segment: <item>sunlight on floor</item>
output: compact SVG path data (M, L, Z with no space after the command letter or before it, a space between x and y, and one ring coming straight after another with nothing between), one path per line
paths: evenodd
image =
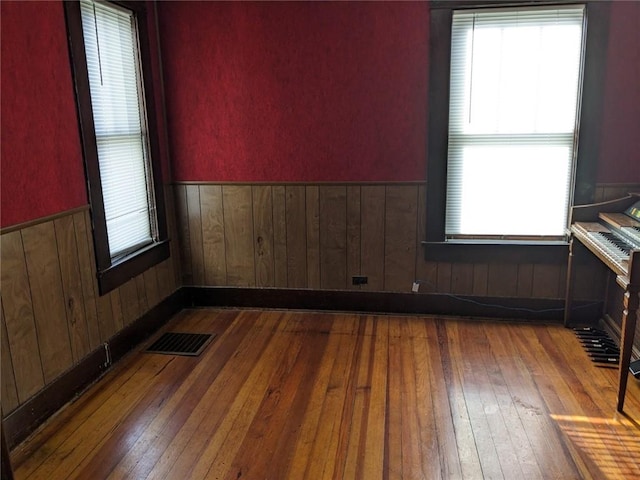
M607 479L623 479L640 477L640 429L631 421L625 418L604 418L580 416L554 415L550 415L557 423L562 432L567 436L583 459L596 465Z

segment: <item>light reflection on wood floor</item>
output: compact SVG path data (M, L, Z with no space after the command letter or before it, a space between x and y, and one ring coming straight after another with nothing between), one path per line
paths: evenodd
M616 369L594 367L571 332L563 327L413 316L385 316L277 311L205 310L184 311L172 321L166 330L218 334L213 343L197 358L134 353L13 453L17 479L117 478L352 479L466 478L591 479L640 478L640 389L636 380L630 379L624 415L615 414Z

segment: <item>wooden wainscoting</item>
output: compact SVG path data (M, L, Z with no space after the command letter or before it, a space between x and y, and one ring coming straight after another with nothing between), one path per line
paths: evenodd
M415 278L417 254L420 240L417 229L419 197L425 188L423 184L413 183L402 185L292 185L181 184L174 186L182 250L183 280L186 285L276 287L326 289L358 289L384 291L409 291ZM368 276L368 285L352 286L350 277L361 274Z
M176 244L172 246L176 254L104 296L98 294L94 251L88 207L78 209L3 230L1 237L1 313L2 409L5 416L24 403L123 329L171 294L180 286L179 257ZM170 231L176 231L173 216L173 194L169 191L167 195Z
M420 293L440 293L478 296L564 299L567 265L541 264L524 261L520 263L470 263L426 262L421 241L425 239L426 205L426 186L424 182L379 184L203 184L188 183L174 185L183 270L183 283L188 286L225 286L338 289L400 292L410 292L414 280L420 281ZM600 282L586 282L575 290L578 299L601 298ZM368 285L351 285L354 274L368 276Z
M601 202L624 197L632 192L636 193L640 193L640 183L618 184L604 183L602 184L597 184L595 191L595 202Z

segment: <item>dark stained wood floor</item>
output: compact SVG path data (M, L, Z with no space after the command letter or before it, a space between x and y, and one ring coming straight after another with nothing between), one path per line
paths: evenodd
M360 315L280 311L190 310L177 315L165 330L218 333L215 340L199 358L134 353L12 453L17 479L157 479L314 479L439 479L504 479L640 478L640 387L631 377L624 416L615 414L616 369L594 367L571 331L561 327L426 317Z

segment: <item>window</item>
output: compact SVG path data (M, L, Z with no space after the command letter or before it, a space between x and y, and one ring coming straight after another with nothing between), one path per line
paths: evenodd
M510 251L513 258L528 256L530 261L545 261L530 253L557 251L556 260L566 261L566 235L571 205L590 201L593 195L599 122L609 9L603 3L541 5L537 2L511 2L510 7L492 6L482 8L479 1L436 2L432 4L430 38L429 153L427 171L427 258L456 261L460 256L444 254L466 248L461 257L470 261L483 261L482 252L501 255ZM500 250L487 248L486 245L501 245Z
M453 12L452 30L446 225L446 238L483 237L540 237L563 238L566 228L573 168L574 139L577 126L578 97L581 75L583 6L557 8L496 9L486 10L458 10Z
M89 0L65 4L78 106L89 192L100 292L105 293L167 257L168 251L159 165L154 164L157 154L157 141L153 128L153 99L150 82L145 81L146 62L148 58L144 10L133 4L128 8L118 5Z

